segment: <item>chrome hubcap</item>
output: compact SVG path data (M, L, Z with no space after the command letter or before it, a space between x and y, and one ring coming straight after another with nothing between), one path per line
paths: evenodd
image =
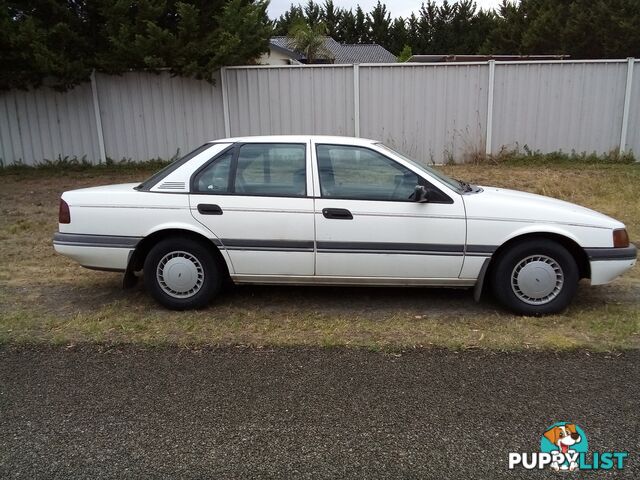
M158 283L164 292L175 298L187 298L193 296L201 289L204 282L204 270L198 259L189 253L184 251L175 251L167 254L162 258L158 264L156 275Z
M561 267L555 260L547 256L541 255L534 255L525 258L517 264L513 270L511 277L511 283L513 291L520 300L528 304L535 305L540 305L548 303L558 296L562 288L564 281L564 275Z

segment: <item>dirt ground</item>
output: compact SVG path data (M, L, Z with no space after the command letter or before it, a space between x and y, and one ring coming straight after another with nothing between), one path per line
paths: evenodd
M152 172L117 168L59 172L43 170L0 174L0 343L141 342L147 344L355 345L373 348L407 348L430 345L458 348L526 349L531 348L615 350L640 347L640 271L639 267L611 285L590 288L583 284L573 305L565 314L543 318L513 317L487 298L476 305L469 290L364 288L240 287L230 289L208 309L197 312L169 312L155 305L145 292L142 284L131 290L122 291L120 274L89 271L53 251L51 240L57 226L58 197L63 191L82 187L142 180ZM640 165L532 166L444 166L445 172L473 183L502 186L553 196L588 206L626 222L632 239L640 239Z

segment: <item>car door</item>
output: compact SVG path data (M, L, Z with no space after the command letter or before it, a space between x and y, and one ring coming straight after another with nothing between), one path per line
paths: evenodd
M207 163L193 175L191 183L190 206L192 215L218 237L221 248L227 251L236 276L263 276L314 275L314 236L313 205L311 176L309 142L237 143Z
M315 204L316 248L316 272L317 276L370 278L374 284L376 279L458 279L463 263L466 226L463 201L460 196L445 192L407 166L382 153L374 144L363 146L315 143L315 169L320 195ZM425 204L412 201L417 184L425 186L429 199Z

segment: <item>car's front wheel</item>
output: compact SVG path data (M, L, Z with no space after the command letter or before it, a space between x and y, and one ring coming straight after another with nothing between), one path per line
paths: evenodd
M513 245L499 256L492 270L492 286L494 294L501 303L516 313L527 315L540 315L558 313L567 307L575 295L579 278L579 271L575 260L569 251L561 245L549 239L533 239Z
M220 268L210 250L204 244L189 238L168 238L157 243L149 252L144 263L144 274L145 284L156 301L168 308L176 310L192 309L205 307L220 290L222 279Z

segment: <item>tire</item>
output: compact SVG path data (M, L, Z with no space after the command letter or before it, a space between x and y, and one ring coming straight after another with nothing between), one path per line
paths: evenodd
M174 237L159 241L149 252L144 263L144 274L145 284L153 298L164 307L174 310L182 310L195 309L206 307L219 292L221 288L223 277L222 270L210 250L202 243L189 238Z
M575 260L566 248L552 240L544 239L522 241L512 246L498 257L492 271L491 282L494 295L505 307L518 314L536 316L561 312L569 305L577 290L579 278L579 271Z

